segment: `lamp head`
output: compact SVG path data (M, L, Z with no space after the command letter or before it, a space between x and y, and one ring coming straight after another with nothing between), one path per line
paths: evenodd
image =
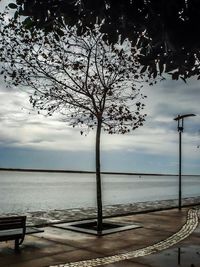
M179 115L173 119L176 121L177 121L181 119L183 119L187 117L197 116L194 114L182 114L184 115Z

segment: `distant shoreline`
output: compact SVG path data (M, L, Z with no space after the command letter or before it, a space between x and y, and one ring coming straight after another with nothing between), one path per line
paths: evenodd
M94 171L90 171L72 170L63 170L55 169L57 170L41 169L32 169L14 168L0 168L0 171L11 171L28 172L41 172L58 173L85 173L93 174L96 172ZM104 172L103 170L102 174L119 175L136 175L143 176L141 175L148 176L178 176L178 174L168 174L150 173L143 173L125 172ZM199 176L200 175L186 174L181 176Z

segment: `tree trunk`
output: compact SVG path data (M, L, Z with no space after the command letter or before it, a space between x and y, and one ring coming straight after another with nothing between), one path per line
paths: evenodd
M100 142L101 130L102 120L100 119L98 119L96 134L96 181L97 199L97 231L98 235L101 235L103 226L102 223L103 223L102 206L102 198L101 181L101 177L100 160Z

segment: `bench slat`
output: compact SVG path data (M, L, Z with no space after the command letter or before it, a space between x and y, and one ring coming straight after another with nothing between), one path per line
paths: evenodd
M11 217L4 217L0 218L0 232L1 230L12 229L21 228L25 228L26 218L26 216L15 216Z
M2 236L16 234L23 234L23 229L12 229L8 230L4 230L0 231L0 238Z

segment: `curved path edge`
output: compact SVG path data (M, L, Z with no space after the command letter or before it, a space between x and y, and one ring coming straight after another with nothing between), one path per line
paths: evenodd
M198 225L198 210L196 209L190 209L187 214L187 217L186 222L179 231L164 240L154 244L141 249L136 250L111 256L80 261L57 265L51 266L49 267L92 267L104 265L113 263L138 257L146 256L163 250L168 248L188 237L196 228Z

